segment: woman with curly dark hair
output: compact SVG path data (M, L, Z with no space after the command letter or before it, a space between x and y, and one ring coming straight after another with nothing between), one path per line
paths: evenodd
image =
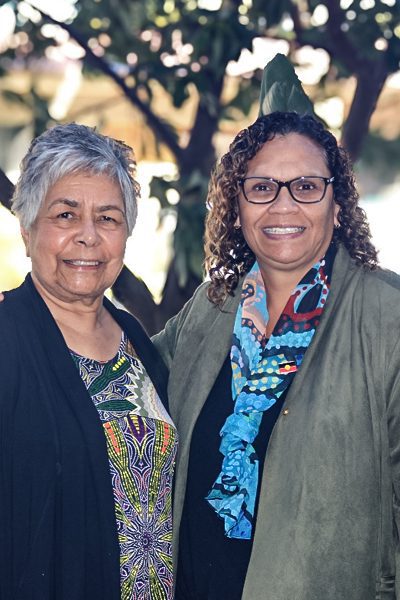
M359 196L355 186L352 167L346 152L343 148L339 147L334 137L319 121L308 115L301 116L296 113L281 113L277 112L258 119L253 125L239 133L233 142L228 153L223 156L221 161L214 171L210 184L208 202L210 210L207 218L206 237L206 270L211 279L211 284L208 294L211 301L218 304L235 289L239 277L250 269L255 259L255 254L246 242L240 227L235 227L239 209L238 196L241 190L241 183L247 172L247 164L258 152L265 143L275 137L296 133L314 141L322 149L329 172L334 176L332 187L334 191L335 204L339 207L337 226L334 231L334 239L343 242L350 255L357 263L366 265L373 269L377 264L377 253L371 242L371 235L364 211L358 204Z
M213 173L209 189L206 237L206 266L209 279L155 340L170 369L169 391L171 412L180 434L180 451L175 495L175 528L180 527L176 600L354 600L395 599L400 491L400 277L377 268L377 257L357 194L349 160L332 135L312 116L277 112L260 118L247 129L239 133Z

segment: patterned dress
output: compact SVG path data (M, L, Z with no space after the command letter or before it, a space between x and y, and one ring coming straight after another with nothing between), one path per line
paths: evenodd
M177 434L175 428L142 364L124 333L115 359L102 363L70 352L89 393L98 411L106 436L110 470L114 494L115 508L120 548L121 600L170 600L173 596L172 567L172 516L171 511L172 481L177 444Z

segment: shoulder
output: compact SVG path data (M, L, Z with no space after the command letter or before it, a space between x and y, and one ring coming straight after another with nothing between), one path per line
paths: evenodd
M243 277L239 280L238 285L231 295L227 296L223 303L219 305L214 304L208 297L208 290L210 286L210 282L208 280L198 287L192 298L188 303L189 307L195 310L203 310L211 315L215 315L215 313L230 313L233 309L235 310L240 299Z
M343 294L342 298L337 307L336 316L340 307L345 312L350 312L359 324L360 331L369 344L373 344L378 353L391 356L400 339L400 275L385 269L379 268L372 270L357 266L353 272L355 276L349 281L348 293Z
M193 310L204 310L205 312L209 311L213 309L215 305L210 301L207 294L210 284L209 280L201 284L195 291L193 295L186 304L180 314L186 314Z
M377 315L379 313L386 316L390 319L392 317L400 318L400 276L393 272L379 267L373 270L366 269L360 266L361 272L360 280L361 284L356 286L357 292L364 307Z
M344 287L349 289L353 293L362 295L365 299L370 296L376 296L379 298L395 298L398 302L400 289L400 275L389 270L379 267L372 269L356 263L350 256L347 250L340 244L335 260L332 282L332 287Z
M366 284L372 288L370 289L378 288L382 293L390 295L393 294L397 296L400 291L400 275L394 272L387 269L382 268L378 268L375 270L365 270L364 278Z
M153 341L161 353L166 364L170 366L175 355L178 345L185 347L192 339L199 340L209 331L218 330L231 322L236 311L240 296L240 286L231 297L230 295L221 307L214 304L208 299L207 293L210 283L207 281L200 285L178 314L171 318L166 324L164 330L152 338Z
M393 344L400 336L400 276L388 270L378 268L373 271L365 272L363 277L362 300L365 313L369 318L370 326L374 325L379 328L387 339L393 339Z
M210 301L207 294L210 283L206 281L198 287L192 297L174 319L179 329L185 326L186 330L188 327L201 330L207 329L216 318L223 319L225 314L229 318L232 313L236 313L237 305L240 299L240 291L241 287L240 282L238 287L233 294L227 297L221 306L217 305Z
M26 282L24 282L21 286L12 290L4 292L4 300L0 304L0 318L2 335L4 335L4 328L15 327L16 322L22 323L25 317L29 315L29 306L26 300L29 293Z
M25 296L24 284L18 288L4 293L4 299L0 304L0 369L2 373L8 375L2 379L3 392L5 387L9 386L16 378L19 364L24 361L27 347L30 347L26 343L26 335L29 339L33 337L32 328L35 327L36 322L24 300Z

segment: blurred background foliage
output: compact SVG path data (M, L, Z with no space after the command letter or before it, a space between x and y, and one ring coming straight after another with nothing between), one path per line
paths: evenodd
M399 71L400 51L400 2L391 0L137 0L0 0L0 126L3 140L12 128L14 139L29 122L31 137L55 123L73 120L95 125L105 133L120 137L132 144L138 157L175 163L175 170L150 181L150 195L159 198L162 218L176 220L166 280L160 303L155 303L145 284L124 268L114 290L115 296L140 318L150 332L157 331L191 294L202 278L202 241L206 193L210 171L217 157L237 131L257 117L263 67L278 51L287 55L303 81L315 108L341 139L354 159L369 167L373 163L389 179L394 179L398 168L393 159L400 154L399 90L389 84ZM5 176L8 154L5 148L0 154L0 200L6 207L9 203L9 189ZM128 128L122 103L128 103L136 112ZM51 76L63 72L63 82L55 89ZM103 95L104 81L113 82L112 94ZM71 99L80 87L80 104ZM378 101L382 104L382 119L375 110ZM81 94L94 85L98 98L89 92Z

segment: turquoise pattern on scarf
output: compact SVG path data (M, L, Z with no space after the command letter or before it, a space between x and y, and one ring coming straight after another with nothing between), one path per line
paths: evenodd
M226 420L221 430L221 441L220 450L224 457L221 471L206 499L224 521L225 535L230 538L251 539L255 505L257 493L259 464L255 449L252 444L258 433L263 413L270 408L289 386L313 337L328 296L330 277L336 250L332 243L324 258L313 266L294 289L268 341L265 335L265 329L269 319L266 292L257 261L244 280L241 299L236 315L231 349L233 412Z

